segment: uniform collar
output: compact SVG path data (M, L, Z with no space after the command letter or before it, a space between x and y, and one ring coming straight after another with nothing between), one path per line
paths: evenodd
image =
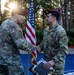
M50 28L49 26L49 31L52 31L56 29L59 24L57 22L56 24L51 30Z
M15 22L16 22L14 18L12 17L8 18L10 19Z

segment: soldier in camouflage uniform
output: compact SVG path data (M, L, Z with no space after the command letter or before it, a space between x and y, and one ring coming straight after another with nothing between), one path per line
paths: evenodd
M13 12L12 11L12 16L8 19L3 22L0 27L0 75L24 75L24 73L23 68L21 63L19 51L20 49L26 51L32 51L36 49L36 48L27 42L23 36L23 35L22 31L19 25L18 24L18 23L22 23L25 18L26 17L24 17L27 13L28 12L23 9L18 9L17 11Z
M65 59L67 54L68 54L68 40L65 29L60 25L59 26L58 21L60 14L55 10L50 10L52 11L46 10L45 12L46 16L46 20L45 18L47 25L49 25L44 31L44 35L42 43L39 45L37 47L38 52L41 52L39 51L44 50L44 58L47 62L48 63L44 64L44 68L47 68L45 69L52 67L54 67L55 71L53 75L63 75L65 63Z

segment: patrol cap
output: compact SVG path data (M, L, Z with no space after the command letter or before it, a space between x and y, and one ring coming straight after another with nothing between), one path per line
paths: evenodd
M22 9L23 8L19 8L15 10L12 10L12 15L14 15L16 13L20 15L23 15L24 16L28 14L28 10Z
M48 10L44 10L45 15L48 15L50 13L57 18L57 21L60 17L60 13L56 10L50 10L46 9Z

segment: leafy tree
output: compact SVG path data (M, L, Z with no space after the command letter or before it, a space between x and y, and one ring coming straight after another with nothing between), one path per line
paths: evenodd
M73 0L61 0L59 1L59 0L34 0L34 9L35 9L35 24L36 24L36 27L37 29L44 29L46 27L44 19L46 17L44 15L43 9L57 9L60 3L63 9L62 13L63 12L63 21L65 21L65 22L63 22L64 23L64 28L69 29L69 24L67 19L68 19L68 15L67 15L68 14L68 10L71 9L70 11L71 14L73 11L71 7L73 6ZM9 11L10 9L8 8L8 5L10 2L15 2L16 4L18 4L18 7L22 7L22 8L25 8L25 10L28 10L29 9L30 0L9 0L5 3L5 8L8 8L9 10L6 10L6 9L4 10L4 13L1 14L0 12L1 18L2 18L2 21L6 19L10 16L10 11ZM72 14L72 15L70 14L70 29L74 27L71 24L74 24L72 23L72 15L74 15ZM28 15L26 16L26 20L24 22L21 27L24 27L26 25L26 20L27 20ZM69 6L69 3L70 3L70 8L66 6ZM71 3L70 2L71 2Z

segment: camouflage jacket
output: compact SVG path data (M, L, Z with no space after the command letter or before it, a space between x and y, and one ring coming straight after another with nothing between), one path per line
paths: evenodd
M66 32L63 27L57 24L53 27L55 28L50 29L48 26L44 31L44 35L42 43L40 45L41 49L45 50L44 51L44 58L47 62L48 61L53 59L55 62L64 61L64 60L66 56L67 53L68 55L68 39L66 33Z
M23 33L19 25L15 22L13 18L12 17L8 19L3 22L0 27L0 63L2 63L2 64L6 62L10 63L8 62L12 63L14 61L14 57L15 58L19 59L17 60L18 62L20 58L19 53L19 49L26 51L31 51L35 50L35 47L34 47L26 41L23 35Z

